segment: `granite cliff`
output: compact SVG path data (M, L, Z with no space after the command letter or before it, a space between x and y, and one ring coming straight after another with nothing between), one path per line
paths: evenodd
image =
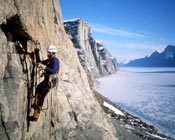
M0 58L1 56L0 63L1 67L0 76L0 140L47 140L51 139L58 140L114 140L118 137L111 122L106 115L94 96L88 81L88 77L79 61L75 48L65 31L63 23L59 1L55 0L46 1L40 0L36 1L32 0L1 0L0 9ZM50 44L54 44L58 47L58 51L57 55L61 63L61 68L59 74L59 84L57 89L48 94L45 100L43 110L37 122L30 122L26 119L28 115L32 114L32 110L30 106L33 99L31 93L34 89L32 85L34 84L33 79L35 79L33 72L33 66L30 60L30 55L36 46L37 39L40 43L40 48L43 57L46 57L46 49ZM93 59L91 63L96 70L96 76L100 75L99 69L97 69ZM23 48L17 48L16 46L17 42L21 42Z
M66 32L73 43L75 48L76 48L79 59L81 64L91 79L98 78L102 76L106 76L117 71L118 66L117 65L117 61L109 52L104 46L104 43L101 41L96 41L92 36L92 31L88 24L88 23L81 19L74 19L70 20L64 21L64 24Z

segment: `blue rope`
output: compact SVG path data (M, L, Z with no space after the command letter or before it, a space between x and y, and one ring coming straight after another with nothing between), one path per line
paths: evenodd
M6 76L8 77L4 77L0 78L2 80L11 79L15 79L27 81L22 77L16 76Z

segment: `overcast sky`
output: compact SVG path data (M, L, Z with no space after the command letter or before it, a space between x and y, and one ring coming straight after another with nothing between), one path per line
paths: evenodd
M82 18L92 29L92 35L95 40L102 40L107 48L113 56L117 58L118 62L123 62L138 58L140 58L151 55L155 50L163 51L166 46L170 44L175 46L175 0L60 0L61 7L63 20L67 20L77 18Z

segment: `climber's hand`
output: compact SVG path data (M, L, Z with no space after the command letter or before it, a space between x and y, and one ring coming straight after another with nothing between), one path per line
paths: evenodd
M43 63L39 63L37 64L38 68L41 68L45 70L46 69L46 65L42 64Z

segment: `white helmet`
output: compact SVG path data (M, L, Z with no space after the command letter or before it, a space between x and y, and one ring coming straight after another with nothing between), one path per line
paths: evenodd
M56 53L57 51L57 47L53 45L50 45L48 49L48 52L52 52L51 53L53 52Z

